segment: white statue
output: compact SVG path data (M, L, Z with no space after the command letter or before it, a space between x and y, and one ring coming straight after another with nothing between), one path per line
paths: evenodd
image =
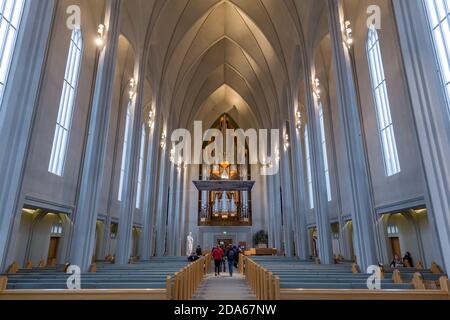
M194 240L192 236L192 232L189 232L189 235L187 236L186 251L186 255L189 256L192 254L193 250L193 240Z

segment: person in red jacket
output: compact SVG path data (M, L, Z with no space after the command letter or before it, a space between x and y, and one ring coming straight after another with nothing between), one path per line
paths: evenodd
M215 276L221 275L220 274L220 269L222 261L224 254L223 250L221 249L219 245L218 245L212 250L211 254L214 260L215 266Z

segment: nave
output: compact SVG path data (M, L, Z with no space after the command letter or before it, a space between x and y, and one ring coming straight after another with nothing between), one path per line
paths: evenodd
M217 281L224 280L229 288L252 298L295 299L337 297L347 291L350 297L370 299L378 297L422 299L446 297L450 267L450 160L450 2L441 0L0 0L0 298L137 298L177 300L208 297ZM210 274L210 253L216 247L234 247L244 254L237 279L214 279ZM374 269L382 289L371 291ZM194 253L201 258L191 264L188 260Z

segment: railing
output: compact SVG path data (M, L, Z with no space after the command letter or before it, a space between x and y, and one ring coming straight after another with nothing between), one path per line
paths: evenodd
M244 274L247 281L250 287L256 295L257 299L262 300L280 300L280 280L278 276L275 276L270 272L256 263L252 260L245 256L241 254L239 259L240 263L240 272Z
M204 277L209 271L211 263L211 256L212 255L208 254L193 262L175 274L173 278L173 287L172 284L172 279L168 277L167 281L168 295L173 300L190 300L195 293L198 288Z

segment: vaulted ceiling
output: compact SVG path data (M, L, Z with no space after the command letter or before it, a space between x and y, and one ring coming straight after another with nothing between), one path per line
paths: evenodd
M145 42L148 49L148 78L155 93L155 105L160 107L167 122L174 127L192 127L193 120L205 120L208 126L222 112L232 112L242 127L267 127L278 126L281 120L286 120L292 97L298 97L298 83L304 73L302 69L302 52L306 47L304 33L320 34L317 17L323 10L323 1L311 0L157 0L153 1L131 0L151 9L143 9L138 15L149 11L148 26ZM127 11L131 15L138 5Z

